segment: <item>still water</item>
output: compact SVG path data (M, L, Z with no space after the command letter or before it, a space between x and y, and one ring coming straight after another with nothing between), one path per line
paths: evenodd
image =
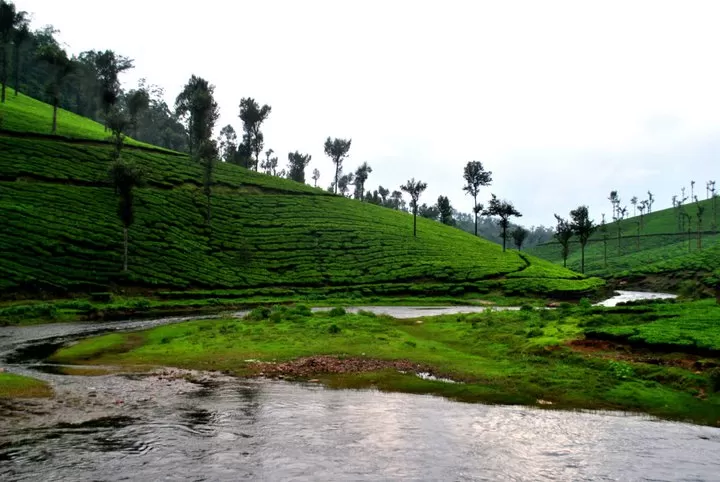
M129 328L121 324L103 325L80 324L0 329L0 364L13 372L27 374L50 381L57 395L53 401L0 403L0 481L33 480L142 480L270 480L449 480L720 480L720 429L660 421L641 416L612 413L586 413L460 403L438 397L383 393L372 390L330 390L314 384L264 380L244 380L218 376L195 382L173 380L156 375L108 375L96 377L59 375L36 362L63 342L100 331ZM143 322L132 328L182 320L169 319ZM415 316L422 316L416 308L397 308Z

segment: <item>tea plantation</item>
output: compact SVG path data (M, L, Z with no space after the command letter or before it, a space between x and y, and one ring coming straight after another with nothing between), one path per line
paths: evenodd
M127 146L122 156L142 168L146 185L135 190L135 223L129 230L129 272L122 273L122 226L117 214L117 199L107 179L111 146L96 142L81 143L75 139L29 138L5 130L0 136L0 216L4 223L0 235L0 293L39 293L66 294L122 288L175 290L273 288L326 288L334 286L373 286L388 293L388 286L428 285L485 290L490 286L515 292L579 295L593 290L603 283L512 250L504 254L499 246L431 220L418 219L418 238L412 236L412 215L336 196L310 186L246 170L236 165L218 164L213 185L211 227L205 224L206 201L201 189L202 168L185 155L134 145ZM4 111L4 128L29 129L44 112L37 101L20 96L27 108ZM65 125L70 135L101 139L102 125L86 130L74 126L91 126L75 120Z

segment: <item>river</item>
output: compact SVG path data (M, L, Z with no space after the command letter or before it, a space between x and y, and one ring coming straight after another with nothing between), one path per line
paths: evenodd
M663 421L642 416L613 413L588 413L462 403L431 396L385 393L372 390L332 390L310 383L237 379L216 374L195 374L192 381L184 380L183 373L170 370L152 374L105 375L93 377L57 374L38 361L64 342L106 330L134 329L183 320L178 318L127 323L50 325L0 328L0 364L13 372L27 374L50 381L57 395L51 400L5 402L0 405L0 480L148 480L508 480L720 480L720 429ZM432 312L400 306L395 313L418 316ZM455 313L464 307L450 307Z

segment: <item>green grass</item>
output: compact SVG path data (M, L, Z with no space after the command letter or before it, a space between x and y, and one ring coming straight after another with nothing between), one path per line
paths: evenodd
M256 310L245 320L232 319L191 322L164 326L137 333L108 335L82 341L56 353L51 359L65 363L116 364L124 366L146 366L167 365L199 369L228 370L239 375L253 373L247 360L284 361L312 355L334 355L340 357L364 357L386 360L407 360L430 367L433 373L464 382L459 384L423 381L411 376L388 371L343 375L313 374L333 387L373 387L417 393L433 393L468 401L532 404L545 400L560 408L616 409L647 412L654 415L714 425L720 416L720 400L710 375L674 367L618 360L576 352L567 345L568 341L583 337L588 320L597 320L599 308L484 313L426 318L420 323L363 313L358 315L323 313L309 314L304 307Z
M51 133L53 111L52 106L22 94L18 94L18 96L8 95L5 103L0 106L0 130L22 133L28 133L50 135ZM63 109L58 109L58 123L56 136L74 139L84 139L96 141L107 141L111 135L102 124ZM127 145L138 146L152 147L152 146L127 138Z
M694 203L685 206L686 211L692 215L692 232L689 238L686 229L679 231L677 209L668 209L657 211L643 217L643 224L638 236L638 228L639 216L620 222L621 237L618 243L618 223L607 224L607 266L605 262L605 243L603 239L603 233L599 230L594 234L586 248L585 259L586 275L608 277L631 274L668 274L680 272L712 272L720 267L720 258L701 254L709 248L717 250L720 239L717 226L720 219L720 200L716 200L714 210L712 200L703 200L698 203L706 208L703 220L702 249L697 247L697 219L695 215L697 208ZM557 242L552 242L529 249L529 253L561 265L562 261L560 246ZM581 251L578 243L573 241L567 262L568 268L579 271L581 264ZM699 259L708 260L710 264L701 264L694 261Z
M217 166L212 203L212 227L204 224L205 200L201 190L202 168L185 155L133 148L124 150L124 158L140 166L145 172L146 186L135 191L136 221L130 230L130 271L121 274L122 227L117 215L117 199L106 178L111 146L0 136L0 211L4 224L0 237L0 273L0 293L10 294L19 292L60 294L123 289L163 290L276 289L293 291L336 287L344 291L360 290L363 295L462 295L505 289L509 292L577 296L592 291L602 283L513 251L503 253L499 246L437 222L418 219L418 238L412 236L412 215L332 195L312 187L223 163ZM38 108L6 112L4 121L19 130L42 120L40 103L21 96L16 102L28 102ZM86 128L98 134L102 127L87 120ZM78 128L75 134L93 136Z
M7 398L32 398L49 397L52 395L52 391L48 385L44 382L33 378L9 373L0 373L0 399Z
M638 310L633 316L621 315L605 315L605 321L602 326L588 330L590 335L597 338L610 338L633 344L650 347L659 350L674 350L693 353L720 355L720 328L717 323L720 318L720 307L715 300L704 300L691 303L660 304L647 310Z

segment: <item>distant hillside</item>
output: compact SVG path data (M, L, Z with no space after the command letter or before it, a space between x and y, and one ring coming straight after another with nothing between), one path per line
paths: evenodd
M418 238L412 236L412 215L329 194L319 189L223 163L217 166L212 201L212 228L204 223L205 200L200 188L201 168L184 155L132 146L125 148L124 157L143 168L147 185L136 190L136 221L130 230L129 273L121 274L122 228L117 213L117 199L107 180L110 146L101 143L29 138L6 132L0 135L0 214L4 225L0 235L0 247L4 254L0 261L0 292L75 292L116 287L177 289L366 286L370 293L420 289L424 286L456 293L502 289L515 292L556 293L577 293L597 287L600 280L584 279L575 273L511 250L504 254L497 245L433 221L418 218ZM38 102L24 98L19 108L4 111L4 122L17 130L45 124L47 113ZM74 117L71 122L61 123L65 134L101 139L102 125Z
M609 223L604 234L599 228L591 239L586 249L586 275L609 277L625 271L642 270L660 263L670 262L688 254L699 253L719 242L718 225L720 218L720 199L716 199L714 205L712 200L705 200L683 206L683 212L674 207L644 215L640 226L640 216L630 218L617 223ZM541 245L529 250L532 254L562 265L560 245L555 241ZM567 262L570 269L580 269L581 250L577 241L573 241ZM698 236L698 206L704 207L702 230ZM620 236L618 239L618 225L620 229ZM700 237L700 248L697 244Z

